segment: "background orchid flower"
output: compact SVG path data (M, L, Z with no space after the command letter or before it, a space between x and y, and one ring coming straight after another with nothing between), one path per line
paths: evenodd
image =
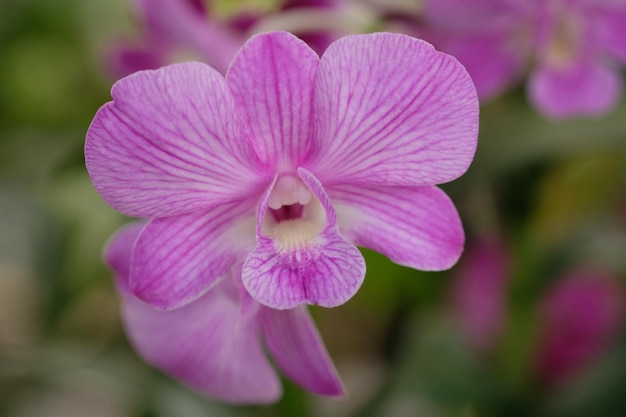
M432 0L426 2L424 10L424 25L418 32L442 50L457 57L466 67L476 85L481 101L492 98L522 79L530 62L531 64L527 89L530 101L544 115L554 118L601 115L609 111L616 105L621 93L622 79L616 68L626 62L626 2L619 0L604 1L584 0L460 0Z
M466 251L462 260L455 269L451 290L451 304L453 317L458 325L460 332L471 348L480 353L488 353L498 342L506 323L507 307L507 297L510 269L509 252L495 239L483 239L474 241Z
M282 394L280 382L264 351L268 350L276 364L288 377L309 391L322 395L337 396L344 395L344 388L306 307L282 311L269 309L253 301L240 284L240 268L236 267L210 292L192 303L174 311L162 312L136 298L128 288L132 250L143 224L132 224L118 231L108 246L105 256L107 262L116 272L116 287L122 299L122 311L125 327L132 344L146 360L198 391L218 400L235 403L266 403L276 401Z
M349 36L331 44L321 59L302 41L285 32L274 32L251 37L238 54L225 77L202 63L177 64L154 71L139 72L116 83L112 91L113 100L99 109L88 131L85 148L86 167L97 190L108 204L126 215L151 219L136 241L128 286L139 298L164 310L179 307L201 296L223 279L237 262L243 262L242 283L254 299L270 307L284 310L304 303L332 307L343 303L354 295L364 279L365 263L355 244L383 253L396 263L419 269L436 270L450 268L461 255L464 237L460 220L452 201L435 185L458 178L468 167L475 153L478 119L478 105L475 90L465 70L454 58L439 52L426 42L403 35L385 33Z
M617 278L604 271L581 269L568 273L548 291L541 303L539 311L540 328L535 365L536 372L541 379L550 383L562 382L583 370L605 351L620 331L624 316L625 302L622 284Z
M118 42L107 57L111 71L118 78L146 69L154 69L186 58L193 58L206 62L224 74L235 54L246 39L238 30L208 16L210 3L200 0L133 0L134 9L142 28L142 38L135 44Z
M271 30L287 30L296 34L317 52L321 54L330 43L349 31L355 25L345 16L354 14L342 0L294 0L286 1L273 11L242 11L229 17L218 17L212 8L214 2L201 0L133 0L135 12L142 27L142 38L135 44L118 42L107 57L111 71L118 79L140 70L153 69L183 60L195 59L206 63L223 74L239 49L251 34Z

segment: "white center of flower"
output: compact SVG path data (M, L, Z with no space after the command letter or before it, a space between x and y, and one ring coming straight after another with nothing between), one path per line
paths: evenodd
M311 244L322 229L326 221L325 211L321 203L300 179L290 174L279 177L269 198L268 211L263 222L263 231L274 240L277 252L288 252L306 247Z

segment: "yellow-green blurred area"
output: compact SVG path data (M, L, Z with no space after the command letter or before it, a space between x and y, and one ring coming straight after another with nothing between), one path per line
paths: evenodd
M109 42L138 33L128 0L1 0L0 5L0 417L104 417L306 416L427 417L626 417L626 322L618 329L600 355L564 383L549 387L533 377L533 357L539 333L538 306L547 288L566 271L587 265L611 272L623 285L626 275L626 101L608 116L590 120L548 121L528 106L521 87L482 107L479 147L474 163L465 177L443 186L458 207L468 237L467 246L486 236L499 236L510 252L511 264L505 298L505 328L488 353L478 353L467 345L453 317L450 292L458 271L420 272L394 265L383 256L364 250L368 269L364 286L349 303L334 309L312 308L313 314L350 395L340 400L319 398L284 380L285 395L275 406L227 406L202 397L146 364L130 347L120 323L118 298L112 284L112 275L100 258L107 237L129 220L108 207L94 190L84 166L83 149L86 130L98 107L110 99L109 91L113 81L104 70L104 52ZM242 7L272 7L268 2L222 2L214 7L225 16Z

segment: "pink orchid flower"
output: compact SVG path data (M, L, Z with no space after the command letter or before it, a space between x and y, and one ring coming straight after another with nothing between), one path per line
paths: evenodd
M234 265L242 261L242 285L256 301L275 309L289 309L305 303L334 307L353 297L364 279L365 264L356 244L381 252L397 263L418 269L439 270L451 267L461 254L465 237L455 206L437 184L455 179L466 171L474 155L477 140L478 104L474 87L464 68L452 57L436 51L430 44L404 35L383 33L345 37L329 46L321 59L303 41L283 31L256 35L241 48L225 79L216 71L201 63L176 64L154 71L141 71L117 82L112 89L113 100L99 109L88 131L85 148L86 167L97 190L108 204L126 215L151 219L137 239L131 263L129 289L141 299L163 310L178 308L200 297L226 277Z
M571 272L552 287L541 302L539 314L541 326L536 359L536 370L540 378L550 383L556 383L565 380L579 372L606 351L612 340L624 323L625 298L622 285L616 278L606 272L582 269Z
M210 2L202 0L133 0L134 6L138 20L142 27L143 38L133 45L126 42L121 42L114 46L107 56L110 72L118 78L146 69L155 69L191 57L208 64L223 74L238 51L258 25L262 24L264 19L280 20L272 26L288 25L300 38L304 40L318 53L322 53L328 45L341 36L338 24L333 24L345 8L345 4L339 0L291 0L286 2L275 12L265 15L260 13L241 13L229 19L219 19L210 13ZM305 14L309 14L308 23L300 22ZM322 17L327 23L310 21Z
M131 224L120 231L112 238L105 255L107 262L117 273L116 286L121 297L123 320L131 343L146 360L203 394L222 401L237 403L266 403L276 401L281 395L280 381L264 352L265 348L271 354L277 366L293 381L312 392L323 395L338 396L345 394L342 383L305 306L290 310L275 310L262 306L254 300L242 289L237 267L211 291L194 302L174 311L165 312L157 310L133 296L129 289L129 277L132 250L143 224Z
M621 94L622 82L617 66L626 62L626 0L428 0L425 5L424 16L425 28L421 35L430 40L440 49L457 57L466 67L476 85L480 100L489 100L523 78L529 62L532 66L527 87L530 101L544 115L554 118L603 115L615 107Z

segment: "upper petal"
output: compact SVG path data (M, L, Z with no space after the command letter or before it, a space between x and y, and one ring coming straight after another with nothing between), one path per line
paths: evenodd
M277 309L289 309L304 303L333 307L342 304L352 297L361 285L365 274L365 265L362 255L355 246L347 241L338 233L336 214L320 182L309 172L303 169L298 169L300 178L311 191L317 200L310 204L321 204L321 208L325 213L325 222L320 230L312 232L305 229L294 229L292 234L286 233L287 241L282 243L279 238L267 235L263 230L263 221L266 215L273 185L267 192L260 204L257 216L257 247L248 254L242 269L242 280L245 287L253 298L265 305Z
M557 119L584 116L597 116L607 113L616 105L622 91L622 81L619 75L611 69L599 63L589 62L580 62L565 68L541 67L531 74L528 86L530 99L536 108L546 116Z
M472 160L476 148L478 128L478 103L475 89L469 76L461 64L452 57L437 51L428 43L405 35L386 33L348 36L332 44L322 57L316 80L314 102L316 159L306 166L316 174L324 184L339 183L351 183L387 185L429 185L449 181L463 174Z
M206 212L202 211L171 217L154 219L147 224L136 243L132 261L129 287L137 297L157 308L168 310L177 308L197 298L209 290L219 279L223 278L236 262L241 261L247 252L254 247L254 203L221 206Z
M239 199L258 191L259 185L267 182L235 110L235 105L222 77L208 66L198 63L175 64L158 70L136 73L117 82L112 89L113 101L100 108L88 130L85 151L87 169L96 188L109 205L127 215L139 217L158 217L174 215Z
M306 307L301 306L290 310L277 310L266 308L262 309L262 323L266 344L278 367L291 379L306 389L317 394L336 396L345 395L345 389L315 325Z
M319 62L317 54L301 40L286 32L271 32L254 36L244 45L235 59L227 75L227 81L237 106L243 111L246 122L254 133L254 145L261 159L267 164L280 170L294 170L308 154L311 138L311 112L313 81Z
M372 249L385 255L398 264L422 270L439 270L448 269L456 263L463 251L464 233L459 216L452 202L444 192L435 186L370 188L344 186L331 188L329 192L336 208L342 233L356 244Z

